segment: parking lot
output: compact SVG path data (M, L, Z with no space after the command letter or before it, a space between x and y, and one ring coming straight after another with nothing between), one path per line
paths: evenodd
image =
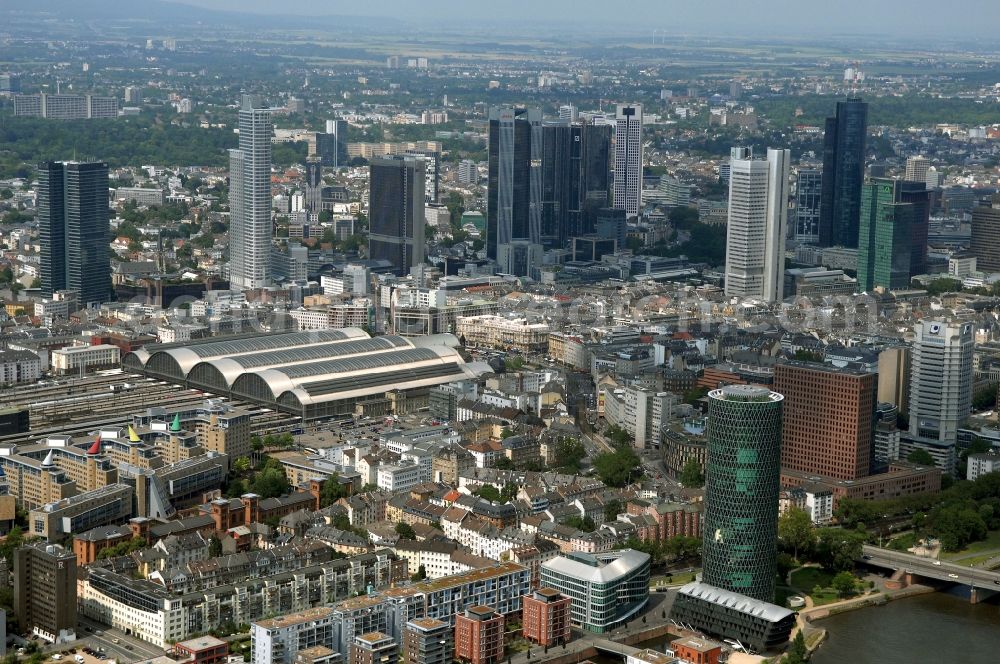
M92 621L80 616L77 632L78 640L68 643L47 645L42 650L46 655L48 664L79 664L74 657L79 656L83 658L85 664L94 664L127 663L147 660L164 654L162 650L148 643L134 637L126 635L121 631ZM55 659L54 655L59 655L59 659Z

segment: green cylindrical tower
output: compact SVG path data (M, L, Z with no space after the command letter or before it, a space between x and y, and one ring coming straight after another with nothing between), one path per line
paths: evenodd
M780 482L780 454L783 396L760 386L734 385L709 392L708 452L707 456L702 580L707 584L768 602L774 602L777 546L777 528Z

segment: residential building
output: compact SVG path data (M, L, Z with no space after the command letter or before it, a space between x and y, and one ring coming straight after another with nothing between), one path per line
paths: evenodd
M395 638L381 632L371 632L356 637L349 650L348 664L396 664L398 657L398 647Z
M30 351L14 350L0 350L0 386L6 386L30 383L41 378L41 361L38 355Z
M513 562L502 562L489 567L480 568L447 577L415 583L412 588L424 595L426 606L426 616L454 624L456 616L461 615L467 607L478 605L490 606L503 615L516 614L521 612L521 598L529 592L530 572L527 567Z
M316 607L302 611L264 620L252 622L250 627L251 645L251 663L256 664L292 664L298 651L317 646L333 646L334 609L329 607Z
M392 265L392 272L398 276L405 276L415 267L424 263L425 242L424 238L425 224L424 216L425 162L419 157L389 156L372 160L370 167L370 186L369 209L370 230L369 237L369 257L374 260L388 260Z
M819 363L799 362L782 362L775 366L773 390L784 396L781 443L781 467L807 471L846 480L852 480L870 474L877 394L877 374Z
M614 159L613 208L624 210L628 217L637 217L642 207L643 143L643 110L641 104L617 105L615 119L615 154Z
M403 651L402 664L452 664L454 651L454 629L448 623L432 618L416 618L406 623L403 638Z
M41 247L40 281L43 294L48 297L61 290L76 290L78 303L82 305L106 302L111 296L110 268L108 186L108 164L101 162L75 162L49 162L42 164L38 170L38 211L39 243Z
M472 664L500 664L504 655L505 616L487 606L477 605L466 608L463 614L455 616L455 659Z
M540 110L509 107L490 108L488 149L487 228L486 244L488 258L500 259L500 246L509 244L515 239L531 244L539 244L541 229L541 195L540 177L542 149L542 115Z
M751 148L733 148L730 160L729 205L727 235L725 293L727 297L753 298L769 302L779 302L783 299L784 279L784 245L787 226L788 202L788 181L790 150L768 149L766 160L753 160Z
M763 601L774 600L777 550L777 523L780 477L783 396L766 388L748 385L731 385L709 392L708 449L706 471L702 577L705 583Z
M59 545L42 542L35 542L14 550L13 572L14 582L14 607L20 629L24 632L29 632L51 642L62 643L76 640L75 630L77 625L77 566L75 554Z
M985 474L1000 471L1000 454L994 451L986 453L972 454L968 456L968 463L966 475L967 480L974 481Z
M173 650L176 655L187 658L184 664L223 664L228 661L229 649L228 642L210 635L205 635L177 643L173 646Z
M819 234L822 186L822 173L817 169L800 169L797 174L795 220L795 237L796 241L808 244L816 244L819 240Z
M911 182L925 183L927 179L927 173L930 166L929 160L925 157L921 155L908 157L906 161L904 180Z
M625 622L641 610L648 600L649 589L650 555L630 549L624 549L597 554L571 552L541 563L541 586L551 588L571 599L571 620L573 625L585 630L600 633L608 632Z
M912 345L912 361L909 406L910 432L913 436L951 443L956 441L958 430L972 409L974 336L972 323L935 320L922 320L914 326L916 337Z
M545 647L563 644L571 640L571 598L552 588L539 588L530 595L526 595L522 601L522 622L524 638Z
M823 174L819 242L820 246L827 247L838 246L853 248L858 246L861 193L864 177L867 134L867 120L868 104L857 97L837 102L835 116L826 118L823 155Z
M670 422L673 415L673 409L677 402L676 395L666 392L660 392L637 386L628 386L622 389L605 392L605 417L609 423L624 429L632 436L634 446L640 449L656 449L660 447L663 426Z
M270 109L264 107L257 95L243 95L238 116L239 134L239 147L230 151L230 177L229 278L233 290L247 290L261 288L270 284L271 245L273 232L271 218L271 140L273 132Z

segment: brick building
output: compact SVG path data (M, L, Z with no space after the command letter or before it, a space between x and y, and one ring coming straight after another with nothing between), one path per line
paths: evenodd
M474 664L499 664L504 657L504 635L505 619L503 615L496 612L488 606L477 605L467 608L464 613L455 616L455 659Z
M525 596L522 602L522 621L524 638L544 646L553 646L568 642L571 638L570 598L551 588L538 588L533 594Z

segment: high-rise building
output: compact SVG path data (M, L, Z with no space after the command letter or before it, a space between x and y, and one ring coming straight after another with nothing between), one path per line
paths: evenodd
M108 167L107 163L49 162L41 165L38 171L38 217L41 254L40 273L43 294L50 297L59 290L75 290L78 294L77 300L81 305L104 302L111 297L109 242Z
M816 169L800 169L797 178L796 201L795 238L799 243L816 244L819 240L819 230L822 188L822 176L820 171Z
M912 276L926 272L927 241L930 205L928 193L923 182L871 178L862 187L862 202L859 231L858 260L857 268L859 288L864 292L879 287L890 289L908 288Z
M703 532L703 583L767 602L774 601L776 568L778 505L779 500L783 396L760 386L732 385L709 392L708 444L706 468L705 509Z
M911 360L911 350L909 346L901 345L886 348L879 354L878 369L878 401L892 404L896 406L899 413L907 414L909 406L910 372Z
M356 636L350 647L348 664L395 664L398 659L398 647L396 641L393 637L381 632L372 632Z
M451 664L454 651L454 629L448 623L432 618L418 618L408 622L405 627L403 638L403 657L402 664Z
M315 138L315 155L320 157L323 167L344 167L348 165L349 160L347 148L347 121L340 119L326 120L325 133L317 132Z
M14 550L14 606L21 631L40 635L50 641L61 643L76 640L75 631L77 620L77 602L76 555L59 545L37 542Z
M753 160L751 148L734 148L731 155L725 283L725 295L731 297L757 298L769 302L779 302L783 299L784 277L784 245L787 225L788 197L789 150L768 149L767 160Z
M478 165L474 160L463 160L459 163L458 170L458 182L461 184L475 184L479 181Z
M455 616L455 659L473 664L499 664L504 654L504 637L505 617L488 606L473 606L466 608L464 613Z
M993 199L982 201L972 212L972 222L970 252L976 259L977 269L984 272L1000 272L1000 196Z
M498 107L490 109L488 149L487 256L494 259L499 257L498 247L516 240L522 240L539 245L541 233L541 194L542 116L540 110L509 107Z
M439 195L439 175L441 154L438 150L416 149L411 149L404 152L404 156L411 156L424 160L424 190L426 203L437 204Z
M861 188L863 183L866 148L868 104L859 99L853 98L837 103L835 116L827 118L825 128L823 174L819 242L822 247L839 246L854 248L858 246Z
M916 156L909 157L906 162L904 180L911 182L926 183L927 174L930 164L929 160L920 154Z
M141 87L133 86L127 86L124 90L124 99L127 104L141 104L143 100Z
M568 642L571 638L571 598L563 595L557 590L552 588L539 588L530 595L526 595L522 602L523 638L543 646L554 646Z
M424 262L424 232L425 228L424 211L424 186L425 164L423 159L415 157L392 156L373 159L370 164L369 231L369 259L390 261L397 276L408 275L412 268Z
M322 208L322 199L324 184L322 176L322 166L321 159L315 157L311 157L306 160L303 182L305 204L305 208L308 212L319 213Z
M970 413L973 382L974 335L972 323L923 320L915 325L916 338L913 343L909 411L910 435L944 442L955 442L959 428Z
M569 105L563 105L559 107L558 112L560 121L572 122L578 120L578 108L571 104Z
M641 103L631 105L618 105L616 111L613 201L613 207L624 210L629 217L638 216L642 205L643 145L643 115Z
M852 480L869 475L878 379L877 374L817 363L789 362L776 365L773 389L784 397L781 449L781 467L846 480Z
M239 130L239 147L230 151L230 249L229 270L231 287L235 290L258 289L270 284L271 246L273 232L271 218L271 141L273 130L270 110L264 107L257 95L243 95L238 118Z
M592 232L596 223L597 211L607 205L609 182L609 160L611 129L610 125L596 125L589 123L559 123L543 124L541 216L541 241L547 247L564 247L570 238Z

